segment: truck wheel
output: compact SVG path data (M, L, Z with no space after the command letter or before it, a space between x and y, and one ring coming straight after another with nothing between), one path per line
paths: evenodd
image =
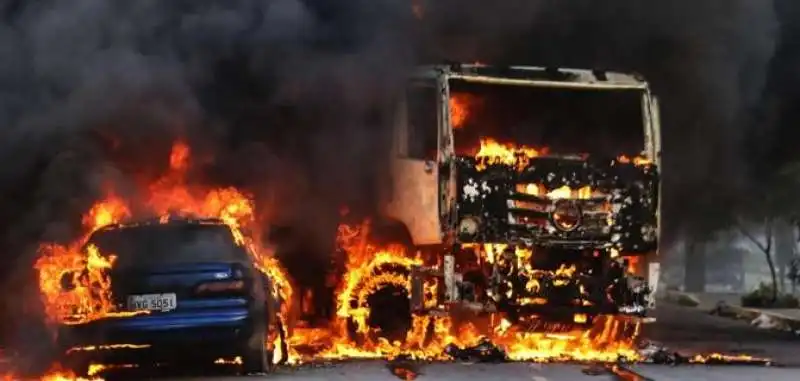
M353 318L348 318L348 328L352 339L359 344L367 340L377 340L379 336L392 342L397 341L404 341L408 332L411 328L412 320L411 307L407 291L402 287L395 285L387 285L378 289L367 297L366 305L372 310L366 320L366 324L373 330L366 336L356 330L357 324Z

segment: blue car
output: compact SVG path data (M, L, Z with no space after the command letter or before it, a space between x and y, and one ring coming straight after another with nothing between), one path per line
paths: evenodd
M134 224L108 226L92 233L86 245L95 245L103 254L114 254L117 258L110 272L112 296L120 311L147 311L137 315L105 318L86 323L60 326L58 343L64 354L64 362L78 374L86 374L91 363L110 364L121 363L142 365L179 362L184 360L214 362L217 358L239 360L244 373L266 373L274 369L276 349L273 344L279 336L283 339L283 328L278 315L279 307L269 279L255 267L251 256L245 247L237 244L231 228L219 220L196 220L180 219L167 222L150 221ZM68 290L75 283L67 276L61 286Z

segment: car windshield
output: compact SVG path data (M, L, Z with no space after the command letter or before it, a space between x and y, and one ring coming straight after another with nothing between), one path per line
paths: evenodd
M98 231L90 239L88 244L95 244L103 254L117 256L116 267L132 267L156 264L171 264L201 262L244 262L249 260L245 250L236 245L230 229L226 225L206 224L156 224Z

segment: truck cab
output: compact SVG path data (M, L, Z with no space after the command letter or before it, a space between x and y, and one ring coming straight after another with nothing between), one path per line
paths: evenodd
M510 247L536 247L541 252L581 251L624 261L628 272L646 280L655 292L658 275L658 238L660 234L660 177L661 147L658 99L650 92L649 84L640 76L605 71L521 66L501 67L478 64L453 64L420 67L409 80L406 94L394 111L394 144L392 150L392 187L384 214L404 227L416 247L460 248L491 245ZM454 252L439 263L450 274L465 266ZM454 285L459 282L444 275L446 284ZM455 285L447 298L457 298Z

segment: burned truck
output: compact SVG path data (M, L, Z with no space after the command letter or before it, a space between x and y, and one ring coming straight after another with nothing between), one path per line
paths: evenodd
M390 230L399 231L426 263L413 269L411 280L411 310L417 313L447 313L466 310L478 313L503 313L514 321L533 316L546 320L583 324L601 315L643 315L654 306L651 296L657 284L660 222L660 133L658 104L646 81L638 76L605 71L531 67L498 67L479 64L453 64L422 67L411 77L405 95L394 113L391 188L384 213Z

